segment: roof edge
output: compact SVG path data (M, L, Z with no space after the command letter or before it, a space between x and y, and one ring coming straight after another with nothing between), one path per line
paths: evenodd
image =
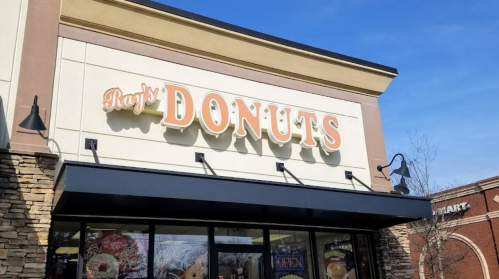
M398 71L396 68L345 55L319 48L285 39L232 24L204 16L157 2L149 0L124 0L126 1L151 8L199 22L245 35L274 43L301 50L340 60L351 63L367 67L383 71L396 75L398 75Z

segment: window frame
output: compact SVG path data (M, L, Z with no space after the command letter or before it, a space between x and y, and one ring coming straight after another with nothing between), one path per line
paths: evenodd
M147 279L154 279L154 247L155 231L156 225L189 226L206 227L208 232L208 279L218 279L218 268L215 264L214 257L218 257L217 253L221 250L232 249L229 247L242 246L231 244L215 244L214 227L229 227L240 228L263 229L264 245L245 245L240 249L261 250L264 256L265 279L272 279L271 262L271 251L269 231L272 229L304 231L308 232L311 251L312 271L313 279L321 279L319 267L319 258L317 252L316 232L339 233L351 234L352 245L355 261L355 268L357 279L364 279L359 271L357 259L358 248L356 242L357 238L356 233L367 235L368 249L371 278L378 278L379 275L374 243L374 235L373 231L363 230L356 230L336 228L314 227L273 224L262 224L221 222L217 222L193 220L165 220L117 218L97 217L53 216L51 223L49 241L48 246L52 244L50 240L53 233L52 227L54 222L71 222L80 223L80 231L85 231L87 223L112 223L143 224L149 226L149 239ZM83 259L86 234L80 234L79 251L77 271L77 279L83 279L84 265ZM48 262L45 269L47 274L49 264ZM46 259L50 259L49 254Z

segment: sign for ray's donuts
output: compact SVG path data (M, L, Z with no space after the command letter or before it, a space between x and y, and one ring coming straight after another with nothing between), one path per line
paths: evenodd
M339 129L340 124L336 116L329 114L319 114L315 112L271 103L264 105L258 100L246 100L237 96L229 102L221 93L214 91L209 91L199 100L195 100L187 87L176 84L164 83L160 91L164 94L164 109L161 124L167 128L178 129L184 129L190 126L195 120L199 121L202 128L206 133L217 137L228 130L231 123L235 126L232 135L237 138L245 137L249 133L255 141L262 137L262 132L266 132L272 142L281 146L290 141L293 136L301 138L300 145L305 148L315 147L319 143L323 150L329 153L339 150L341 146L341 135ZM119 87L108 89L103 96L103 107L106 112L110 112L114 110L131 109L137 115L144 111L146 105L150 105L158 100L159 88L154 89L142 83L140 92L125 95ZM294 134L292 124L297 126L299 134ZM318 130L319 134L315 135L314 130Z

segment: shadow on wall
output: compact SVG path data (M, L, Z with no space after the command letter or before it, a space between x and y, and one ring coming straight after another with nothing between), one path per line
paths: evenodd
M413 278L414 272L411 264L411 260L409 246L408 231L406 225L403 224L380 230L375 232L375 240L376 256L378 263L378 271L381 279L395 279L406 278L408 279Z
M10 138L7 127L6 115L6 111L5 107L7 105L3 103L3 99L0 95L0 148L8 148L9 140Z
M12 278L24 277L39 278L45 278L45 267L49 230L51 219L50 215L53 197L54 168L57 161L57 156L49 155L10 153L4 150L0 150L0 214L2 222L0 229L0 276L4 277L6 275Z
M232 143L238 153L243 154L254 153L261 157L263 154L263 140L255 140L248 134L246 137L238 139L232 136L232 128L228 128L228 131L217 137L208 134L203 130L198 122L193 122L190 126L183 130L171 129L165 129L163 136L166 142L177 145L188 146L195 146L200 134L210 149L219 152L223 152L229 149ZM106 114L109 127L115 132L120 132L124 130L138 129L144 134L150 133L151 125L160 125L161 117L156 115L149 115L145 114L138 117L130 111L123 111L114 111ZM315 158L312 149L308 149L302 148L299 154L300 158L306 163L311 164L322 162L331 167L337 167L341 162L341 151L330 153L324 152L319 143L316 147L320 153L320 158ZM299 139L295 138L282 146L275 144L268 139L268 135L263 133L261 138L266 139L268 146L274 157L283 160L289 160L292 156L293 145L299 145Z

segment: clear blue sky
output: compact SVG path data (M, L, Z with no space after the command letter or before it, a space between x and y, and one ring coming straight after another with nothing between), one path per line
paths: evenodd
M432 137L434 143L439 145L439 154L434 164L433 175L438 183L445 184L454 180L462 184L470 183L499 174L499 0L464 1L460 0L442 1L358 0L231 0L211 1L189 0L156 0L162 3L233 24L301 43L397 68L399 75L380 98L384 133L387 148L405 150L409 143L406 131L415 129Z

